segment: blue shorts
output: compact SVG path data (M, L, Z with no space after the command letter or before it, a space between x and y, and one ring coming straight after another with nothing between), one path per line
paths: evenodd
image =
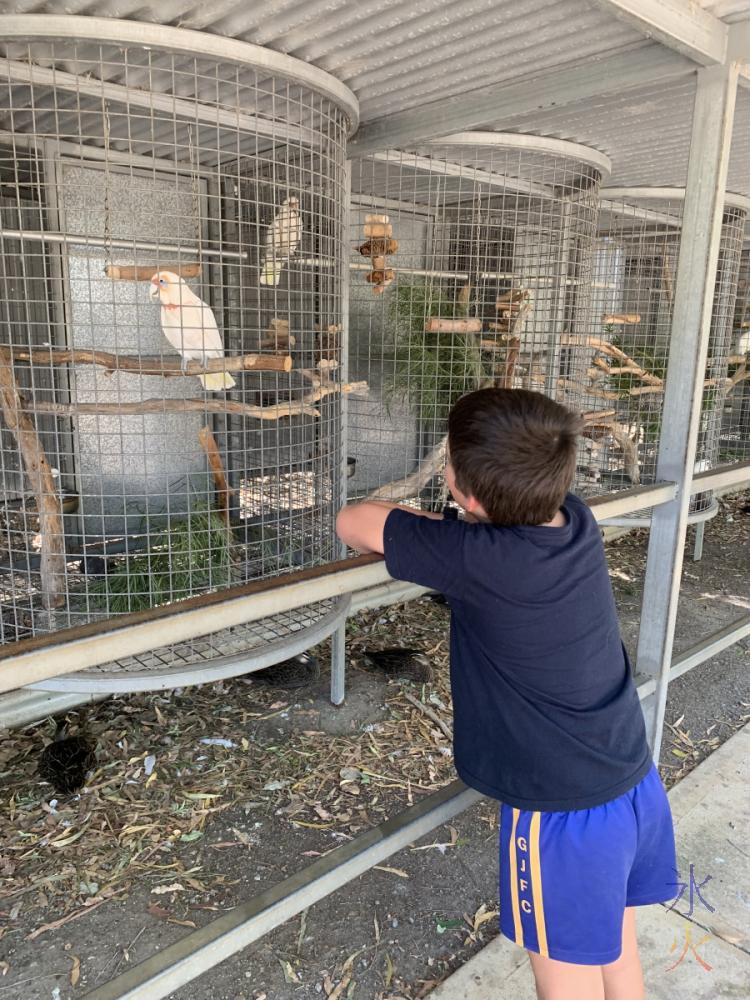
M672 818L666 794L655 765L637 785L610 802L587 809L551 812L527 811L500 804L500 932L525 949L565 962L597 966L615 961L621 954L624 907L668 901L676 896L676 862Z

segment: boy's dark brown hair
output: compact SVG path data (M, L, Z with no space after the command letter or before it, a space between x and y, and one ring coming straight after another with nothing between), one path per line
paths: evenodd
M448 448L457 486L466 495L474 495L492 523L508 525L536 525L551 521L561 505L574 477L580 418L566 408L540 393L519 389L486 388L469 393L455 403L448 417Z

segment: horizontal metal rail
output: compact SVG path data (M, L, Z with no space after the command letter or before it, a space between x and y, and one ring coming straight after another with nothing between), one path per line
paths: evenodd
M82 246L87 246L106 249L111 248L131 250L160 251L181 256L186 254L236 259L247 259L248 255L246 251L233 251L196 246L165 244L153 241L115 239L82 235L28 230L0 229L0 237L14 240Z
M190 640L206 634L329 598L392 584L381 556L368 555L266 580L258 581L143 612L58 632L51 636L25 640L0 649L0 692L7 691L150 650L158 646ZM672 500L676 486L671 483L662 483L592 498L587 502L598 522L651 507ZM720 467L695 475L690 493L698 493L708 489L742 485L750 480L750 462Z
M713 469L698 473L693 476L690 491L692 495L708 490L715 490L731 488L739 489L745 486L750 486L750 461L741 463L717 466Z
M166 996L360 875L399 850L409 845L482 799L482 795L456 780L388 821L334 850L308 867L169 946L138 965L86 995L87 1000L155 1000Z
M670 683L693 668L705 662L750 635L750 614L749 614L710 635L685 651L674 656L669 673ZM656 678L643 674L635 676L639 697L643 700L656 691Z
M371 554L245 584L141 612L59 631L53 635L23 640L0 649L0 692L92 667L126 656L133 656L161 646L187 641L210 633L330 598L352 593L392 581L381 555ZM598 522L618 513L641 510L673 499L675 484L661 483L592 499L588 502Z

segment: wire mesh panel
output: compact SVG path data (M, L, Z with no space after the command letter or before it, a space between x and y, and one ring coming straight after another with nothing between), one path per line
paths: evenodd
M562 400L586 349L570 345L588 311L600 181L610 168L606 157L575 144L529 136L469 132L410 151L378 154L353 163L352 183L349 377L369 382L369 398L348 400L347 430L351 492L436 506L444 502L442 476L448 412L459 395L482 386L526 387Z
M579 489L588 495L655 481L666 371L669 357L675 281L680 247L684 191L679 189L608 190L602 192L589 332L575 341L588 347L585 369L570 387L570 400L581 408L600 411L587 427L586 454L579 469ZM721 430L723 410L730 404L738 385L728 377L741 251L748 204L744 198L726 197L711 320L708 360L702 393L702 412L696 456L696 472L709 468L721 461ZM710 493L694 497L691 512L697 518L715 508Z
M0 521L0 636L3 642L134 611L335 558L333 521L341 499L341 307L343 276L344 144L354 106L337 99L344 87L296 61L244 45L221 60L195 50L195 35L169 31L180 45L166 46L157 31L150 46L44 36L5 41L0 62L0 269L2 322L0 472L4 489ZM230 642L232 656L275 634L268 622ZM180 648L181 663L207 660L204 644ZM301 614L310 625L331 609ZM278 636L295 632L286 622Z
M731 391L727 393L724 407L719 456L721 462L742 462L750 460L750 250L743 250L741 255L732 333L731 352L728 361L728 374L732 384Z

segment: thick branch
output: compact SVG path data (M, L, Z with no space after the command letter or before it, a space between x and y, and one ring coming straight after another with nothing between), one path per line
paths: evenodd
M246 370L267 371L290 371L292 367L291 356L263 355L255 354L209 359L204 363L189 360L184 371L179 360L168 358L119 355L101 351L45 348L27 349L12 347L0 347L0 362L26 362L59 365L69 363L97 365L111 371L120 370L133 372L143 375L154 375L167 377L190 376L215 372L234 372Z
M425 332L430 333L480 333L482 330L482 321L479 319L458 319L438 317L432 317L427 319L425 326Z
M417 495L444 466L447 442L446 434L421 463L414 472L401 479L382 486L368 494L367 500L400 500L412 498Z
M6 363L0 363L0 403L7 428L15 437L25 470L30 489L35 495L39 519L39 532L41 540L41 583L42 599L45 609L50 610L64 604L66 563L62 514L51 470L33 422L23 410L23 404L16 385L12 367Z
M641 316L637 313L629 313L627 314L604 314L602 317L602 323L606 325L629 325L641 323Z
M581 414L581 419L584 424L600 423L616 415L616 409L610 409L608 410L602 410L588 411Z
M625 469L634 485L640 485L640 470L638 460L636 444L622 425L613 420L601 419L604 413L595 414L600 419L586 421L582 434L587 437L595 438L603 433L610 434L622 451Z
M303 415L319 418L320 412L307 404L304 399L287 401L269 406L258 406L230 400L198 399L148 399L141 401L126 403L81 402L71 404L24 400L21 405L26 410L38 413L51 413L63 416L88 415L130 415L171 412L232 413L262 420L272 420Z
M212 472L216 489L217 506L225 522L229 526L230 516L230 507L229 500L234 491L229 485L219 449L214 436L209 425L205 425L198 434L199 441L205 452Z
M107 265L104 270L107 277L116 280L139 281L149 281L158 271L168 271L184 278L192 278L199 277L201 273L201 264L195 261L194 263L174 264L165 263L158 266L153 264L145 265Z

